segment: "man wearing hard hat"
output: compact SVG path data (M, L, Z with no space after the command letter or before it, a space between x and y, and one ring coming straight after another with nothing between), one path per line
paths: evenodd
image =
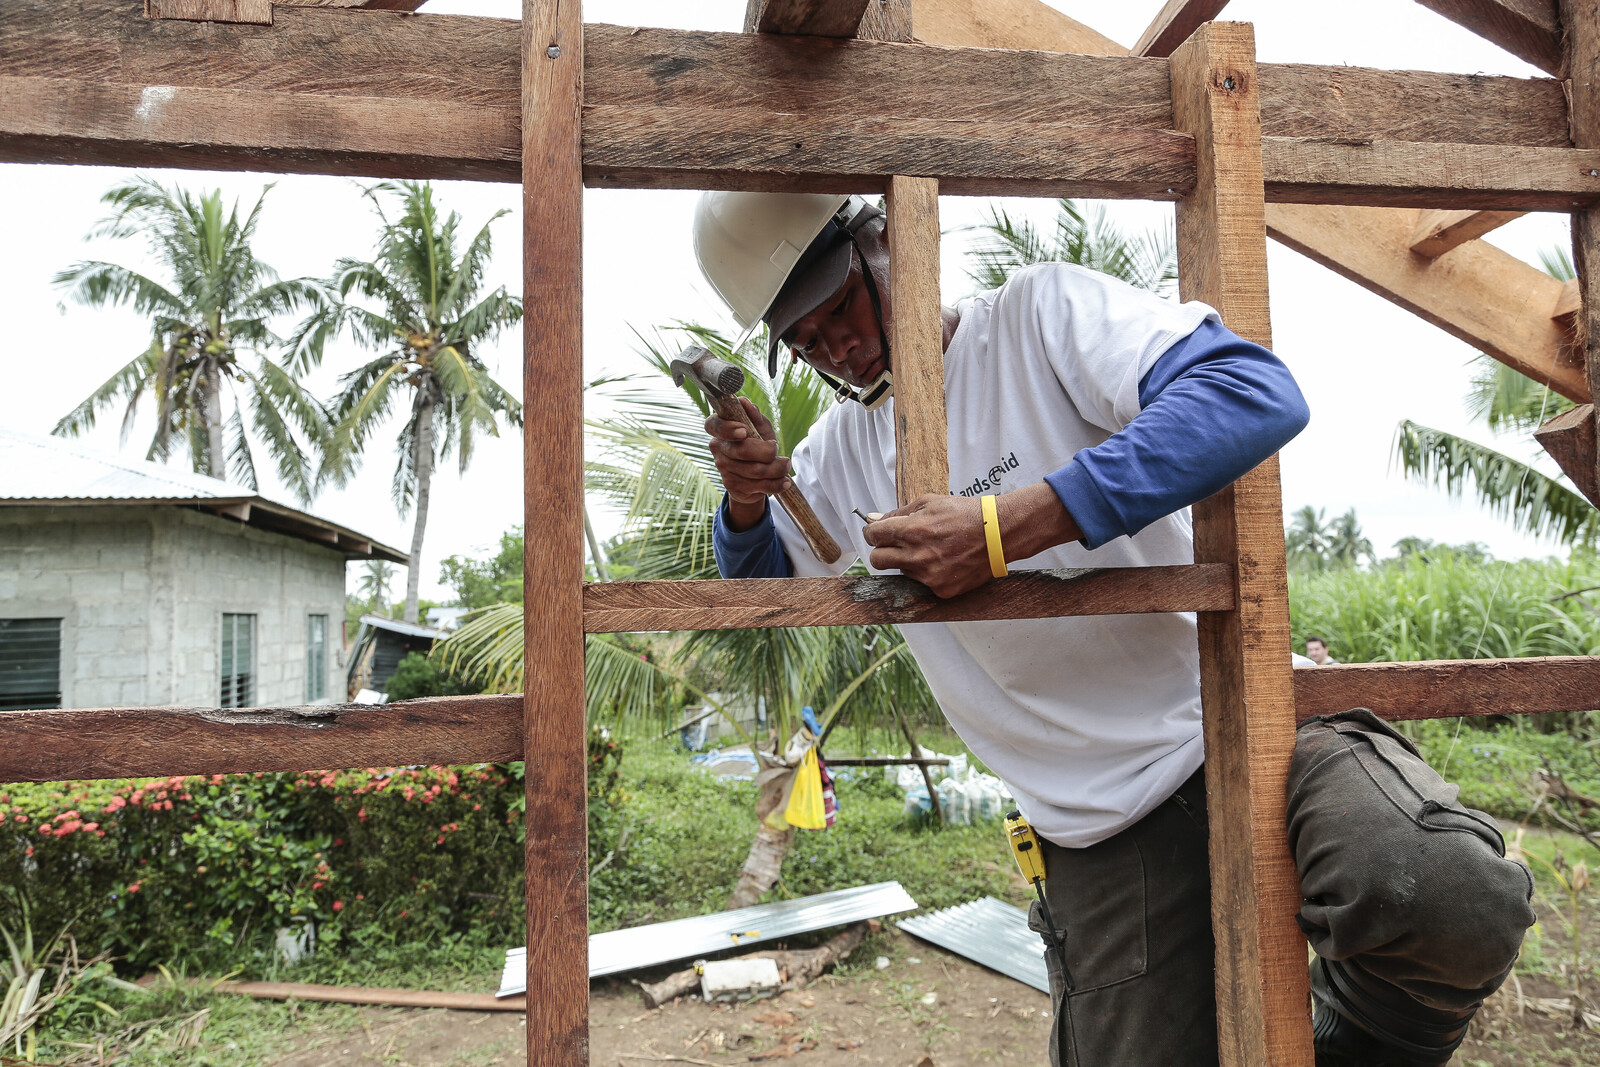
M889 260L882 211L855 196L710 192L700 199L694 223L695 251L705 275L747 333L767 325L769 374L777 375L784 346L836 389L841 403L824 415L789 460L777 455L770 424L744 400L762 441L731 421L708 420L712 452L728 493L713 529L719 568L730 578L840 574L859 557L875 572L902 572L948 598L1005 573L1006 568L1139 567L1193 562L1189 506L1223 488L1277 451L1308 422L1308 408L1287 369L1273 354L1230 333L1208 305L1175 303L1073 264L1038 264L942 313L951 492L896 508ZM975 754L1005 780L1044 843L1050 911L1064 935L1070 991L1052 952L1052 1063L1100 1067L1212 1067L1217 1056L1198 650L1193 614L1147 614L903 626L903 633L945 714ZM1317 952L1312 974L1318 1067L1445 1064L1464 1037L1469 1018L1508 973L1532 916L1528 871L1509 859L1493 821L1464 807L1403 737L1363 708L1302 726L1289 782L1289 834L1306 896L1298 919ZM793 478L844 552L834 565L820 563L787 515L766 501ZM863 526L852 512L885 514Z

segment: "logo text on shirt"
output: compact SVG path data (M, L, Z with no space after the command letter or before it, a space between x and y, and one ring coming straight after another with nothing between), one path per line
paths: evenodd
M986 477L975 478L970 486L959 490L958 495L969 497L981 495L990 490L999 488L1005 472L1014 469L1019 465L1014 451L1008 455L998 460L989 470Z

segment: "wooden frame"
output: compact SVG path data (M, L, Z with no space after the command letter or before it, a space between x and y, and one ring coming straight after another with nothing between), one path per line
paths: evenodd
M746 35L584 26L576 0L524 0L521 22L410 14L417 0L148 0L78 0L11 0L0 46L0 159L523 182L525 303L541 329L525 331L526 453L527 544L527 693L366 706L265 709L90 709L0 716L0 781L326 768L331 765L502 760L528 755L529 1064L587 1063L583 633L613 630L1018 618L1147 611L1199 611L1210 775L1220 1034L1225 1065L1310 1064L1303 943L1293 921L1298 895L1282 832L1282 795L1296 719L1364 704L1394 718L1587 710L1600 686L1600 658L1364 665L1289 671L1280 494L1273 460L1196 509L1196 564L1180 567L1017 575L950 602L898 578L582 585L581 196L583 185L885 191L894 259L901 500L948 485L938 360L938 192L1177 199L1183 294L1212 302L1238 333L1268 344L1264 240L1269 233L1582 402L1600 390L1600 320L1595 243L1600 231L1600 0L1421 0L1566 79L1497 79L1255 62L1250 27L1210 22L1223 0L1170 0L1133 52L1031 0L919 0L915 20L909 0L753 0ZM1582 280L1566 288L1476 239L1521 210L1572 210ZM1556 437L1576 468L1595 474L1593 409L1582 409ZM475 61L443 68L420 60L444 50ZM1041 41L1089 54L1043 54ZM906 48L909 39L962 47Z

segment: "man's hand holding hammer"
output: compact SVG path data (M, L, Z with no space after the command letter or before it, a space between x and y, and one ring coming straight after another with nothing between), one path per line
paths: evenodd
M706 420L705 427L711 438L709 448L729 497L728 514L734 531L743 531L756 525L765 513L768 495L782 492L793 484L789 477L790 459L778 455L775 431L769 421L749 399L741 396L737 398L760 437L753 438L742 422L723 418L714 413Z

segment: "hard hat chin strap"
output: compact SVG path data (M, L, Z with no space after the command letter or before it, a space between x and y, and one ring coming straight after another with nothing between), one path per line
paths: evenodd
M892 366L892 354L888 337L884 329L881 297L868 256L857 238L857 233L866 222L882 215L881 211L858 197L853 197L835 214L835 220L847 235L861 261L863 274L880 332L880 340L886 359L886 366ZM811 367L835 392L837 401L854 400L870 411L880 407L892 394L892 372L887 369L875 380L859 390L855 390L841 380Z

